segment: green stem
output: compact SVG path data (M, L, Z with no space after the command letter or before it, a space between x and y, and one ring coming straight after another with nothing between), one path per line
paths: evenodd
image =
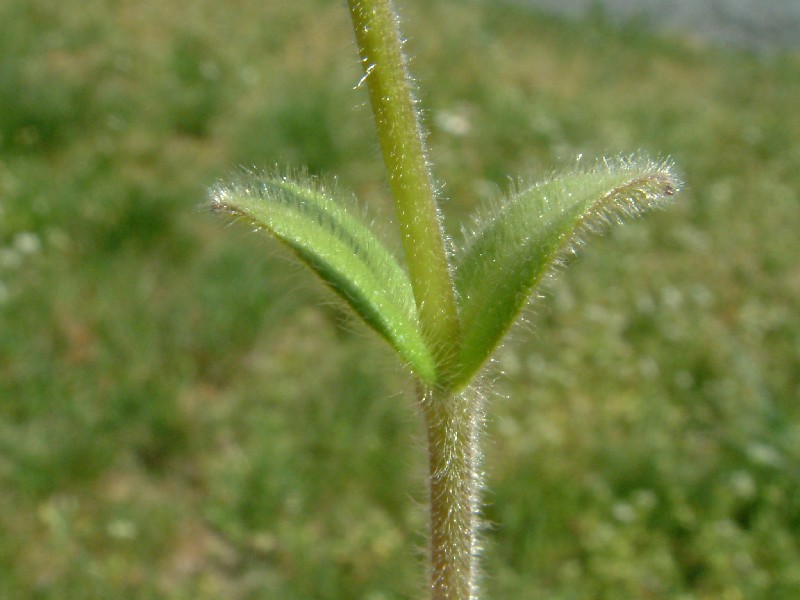
M348 0L383 156L387 168L422 331L435 355L439 385L434 389L420 387L418 395L427 424L430 465L431 543L431 587L433 600L475 600L477 596L476 574L478 493L480 488L477 441L481 423L481 402L469 391L455 395L450 390L461 338L458 310L436 199L435 188L425 151L424 141L403 53L397 17L390 0Z
M424 138L415 105L411 82L406 66L396 13L390 0L348 0L384 161L387 168L415 299L423 332L434 350L443 387L447 385L458 350L460 331L457 307L450 269L445 249L440 216L437 206L435 188L425 151Z
M422 389L419 394L427 424L430 467L431 539L431 587L433 600L476 600L478 596L477 573L479 492L481 488L480 461L478 442L483 420L483 404L479 395L473 389L457 394Z

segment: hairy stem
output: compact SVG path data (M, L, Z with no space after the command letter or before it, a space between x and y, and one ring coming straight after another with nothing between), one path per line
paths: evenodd
M457 394L428 389L420 391L419 395L427 424L430 467L431 539L431 587L433 600L474 600L478 599L477 564L479 548L478 540L479 494L481 486L480 457L478 442L483 420L483 404L478 392L470 390Z
M413 290L423 331L436 354L441 381L446 384L457 352L460 336L458 313L450 269L446 255L440 217L437 206L435 188L426 155L423 134L419 121L402 47L397 16L390 0L349 0L350 10L375 120L383 158L387 168Z
M455 372L461 337L458 309L436 199L435 188L425 151L424 137L419 121L402 47L397 17L390 0L348 0L380 143L390 182L421 327L436 361L438 386L420 387L418 394L427 425L430 464L431 588L433 600L477 600L477 526L480 480L477 440L482 420L480 399L470 391L457 394L449 391Z

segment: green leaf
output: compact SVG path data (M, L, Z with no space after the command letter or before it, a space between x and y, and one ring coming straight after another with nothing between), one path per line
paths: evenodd
M456 256L455 283L459 299L463 336L456 386L467 384L495 349L527 303L535 287L555 261L567 251L576 247L581 233L612 222L620 222L624 217L637 216L674 194L679 185L670 164L628 159L611 163L606 161L589 170L577 170L523 189L475 218L475 232L468 238L465 249Z
M387 248L360 219L356 218L344 204L333 199L319 182L305 178L294 180L287 177L249 174L232 183L216 185L210 192L212 208L244 220L267 232L285 244L362 318L371 327L387 340L416 375L430 385L436 382L436 371L431 353L421 334L412 289L407 275Z

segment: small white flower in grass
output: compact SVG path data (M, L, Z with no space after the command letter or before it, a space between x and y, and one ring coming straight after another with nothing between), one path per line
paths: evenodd
M438 128L447 133L459 137L468 134L471 130L471 123L463 111L449 110L443 110L436 113L435 118L435 122Z
M29 255L37 253L41 248L41 240L36 234L29 232L21 232L16 235L13 240L13 246L20 254Z

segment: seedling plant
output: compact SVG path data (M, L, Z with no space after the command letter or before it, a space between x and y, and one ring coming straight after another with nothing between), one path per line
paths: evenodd
M247 172L232 181L215 185L210 192L212 209L253 225L283 243L391 346L414 379L418 404L425 419L429 460L430 540L430 588L432 600L479 600L481 458L480 441L488 383L480 374L546 274L578 245L584 234L652 209L674 194L680 185L668 162L634 157L580 164L568 171L532 184L517 184L508 195L479 210L461 241L448 240L443 232L438 189L431 170L396 13L391 0L348 0L362 66L395 208L405 257L404 266L365 222L354 200L321 181L303 174Z

